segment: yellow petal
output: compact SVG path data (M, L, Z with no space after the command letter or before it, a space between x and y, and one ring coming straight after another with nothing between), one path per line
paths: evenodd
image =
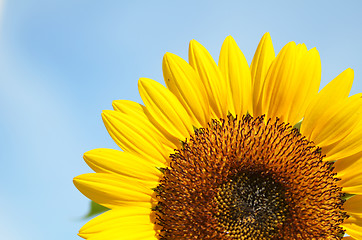
M321 63L319 54L317 50L314 48L305 53L304 50L300 50L299 56L297 53L297 58L298 58L294 75L293 80L290 87L287 91L287 95L286 99L290 99L289 109L286 111L288 114L287 121L293 125L302 119L306 109L309 104L313 98L317 95L321 79ZM303 49L303 47L299 48Z
M362 103L362 99L348 98L327 108L323 113L318 119L315 119L314 125L307 135L304 131L306 129L301 128L301 132L310 140L314 141L318 146L323 148L336 143L343 140L346 136L352 132L352 131L360 121ZM308 116L306 116L304 120L308 122ZM305 124L303 120L302 127Z
M356 195L347 200L343 205L345 211L347 211L347 214L352 213L358 215L362 215L362 195Z
M147 231L142 229L138 232L137 229L126 229L123 233L123 230L117 230L109 231L105 233L99 234L96 235L85 239L92 240L102 240L106 239L119 240L155 240L159 239L155 236L155 231Z
M113 174L101 173L88 173L90 174L85 174L75 177L73 181L75 186L87 197L96 202L108 208L114 209L126 206L152 207L152 196L153 192L150 187L147 187L145 183L136 179ZM154 188L159 184L154 181Z
M134 224L125 225L118 228L111 228L101 232L93 234L79 234L80 237L90 240L102 240L107 239L118 240L154 240L158 239L156 236L156 231L152 229L152 225L146 226L147 225L137 227L137 223L132 223ZM127 220L131 220L132 221L131 217L125 219L127 222ZM140 219L140 217L132 217L136 219Z
M89 240L102 240L106 239L119 240L155 240L159 239L155 236L155 231L153 230L141 229L133 228L129 228L127 229L116 229L101 233L94 235L90 237L82 237Z
M151 223L151 214L152 210L148 208L142 207L131 206L122 208L110 210L94 218L85 224L80 230L80 234L95 233L100 232L105 230L109 226L119 226L124 224L120 223L127 217L138 216L143 216L147 217L145 221L138 222L139 225L146 225Z
M339 172L343 170L344 169L348 168L357 163L360 164L362 156L361 137L357 139L357 138L353 141L355 136L352 136L349 139L347 135L347 137L343 139L339 142L337 143L335 148L332 149L333 151L326 152L327 156L325 159L327 161L333 161L338 160L335 164L335 168L338 164L338 169L335 169ZM354 135L355 131L352 131L353 135ZM345 148L342 147L345 146ZM338 149L339 151L336 150Z
M289 84L289 81L292 81L292 77L295 66L296 52L296 46L294 42L290 42L285 46L283 48L278 55L271 65L268 72L263 86L262 95L262 102L261 104L262 112L265 113L267 118L273 118L278 117L284 122L286 118L286 113L287 103L288 99L284 99L285 90ZM275 113L275 109L279 109L279 111Z
M85 153L84 158L85 162L96 172L101 173L114 173L147 181L150 181L150 183L157 182L162 175L160 171L155 167L165 167L165 165L161 166L157 166L143 157L138 156L134 154L111 149L99 148L101 149L94 149Z
M345 221L342 225L342 227L346 230L346 234L350 235L353 239L362 239L362 219L358 217L354 217L352 216L346 220Z
M226 116L228 112L227 105L227 84L214 60L209 53L201 44L194 40L191 40L189 48L189 63L195 70L198 74L205 87L208 97L212 115L217 118L222 118Z
M234 116L236 115L241 116L251 111L251 79L250 70L247 62L244 55L237 45L234 39L229 35L225 40L222 46L221 50L218 64L220 69L223 74L224 78L228 84L228 100L229 110Z
M324 151L327 156L326 161L333 161L346 158L357 154L361 152L362 152L362 119L359 119L358 122L349 134L338 142L337 143L324 148ZM360 101L359 98L361 98L362 94L357 94L349 98L352 100L355 99L355 101ZM349 115L344 117L349 118Z
M150 79L142 78L139 82L139 91L142 98L146 106L147 110L146 114L152 122L154 126L158 128L163 134L173 136L175 145L180 140L184 141L189 135L193 133L193 126L190 118L186 111L182 105L178 100L174 94L173 94L166 88L159 83Z
M353 194L361 194L362 196L362 175L360 174L356 174L352 173L352 176L347 177L343 177L342 176L341 181L338 182L338 185L343 187L343 192L345 192Z
M271 64L275 58L275 54L271 38L269 33L265 33L260 42L254 55L252 62L250 66L251 72L252 86L253 96L253 116L260 116L264 114L261 107L261 100L262 88L264 84L265 78Z
M112 103L112 105L115 111L118 111L127 114L133 115L137 115L143 113L144 113L144 106L138 103L128 100L114 100Z
M115 111L105 110L102 114L103 121L109 133L118 146L125 151L133 152L142 156L148 156L150 161L155 161L154 164L160 164L165 163L168 158L169 152L166 151L160 141L154 137L155 133L154 129L146 125L143 125L143 122L128 115Z
M334 163L334 167L338 178L342 178L345 182L346 181L357 176L362 174L362 152L359 152L359 153L340 159Z
M197 127L206 127L210 119L210 114L209 103L205 89L205 88L198 75L192 67L184 60L176 55L169 53L165 53L163 60L163 72L164 78L166 85L171 92L177 97L184 107L193 121L191 122Z
M115 100L112 104L115 111L118 111L127 115L134 119L140 124L143 128L152 129L153 132L152 136L157 139L163 144L166 151L167 152L171 152L178 147L171 141L173 139L169 139L156 128L154 126L146 115L146 107L138 103L132 101L124 100Z
M350 194L362 194L362 185L352 186L350 186L344 187L340 185L338 185L344 188L342 190L342 192ZM360 179L359 180L360 182Z
M304 114L305 110L310 102L310 99L316 95L318 91L320 80L321 68L319 55L316 49L313 49L307 52L305 45L296 45L293 41L284 47L270 67L263 86L262 106L261 107L266 116L272 118L278 117L283 121L293 125L300 121Z
M306 110L302 125L301 126L301 132L306 136L310 136L312 131L315 127L315 123L319 120L328 108L336 104L344 99L348 97L353 81L353 69L347 69L339 75L323 88L316 96L311 102Z
M151 232L155 236L155 226L153 223L154 219L153 219L151 210L147 208L129 206L118 209L110 210L91 220L82 227L79 232L79 235L84 238L90 238L110 237L127 238L129 234L135 236L140 232ZM107 239L109 238L102 238Z

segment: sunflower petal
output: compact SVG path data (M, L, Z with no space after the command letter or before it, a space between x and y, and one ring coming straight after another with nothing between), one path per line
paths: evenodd
M115 111L118 111L127 114L135 115L139 114L144 113L144 108L146 108L142 105L133 101L127 100L114 100L112 103L112 105Z
M110 230L106 232L98 233L100 234L93 235L90 237L82 237L89 240L99 240L110 239L131 240L155 240L159 239L155 236L155 231L141 228L132 227L132 228L114 230Z
M142 78L139 82L139 89L141 97L145 104L147 108L147 112L146 113L155 126L163 133L166 135L170 135L174 137L174 143L176 143L180 140L183 140L193 133L193 126L190 118L188 114L182 105L175 96L167 89L159 83L150 79Z
M359 185L355 186L341 186L343 187L342 191L345 193L350 194L362 194L362 185ZM361 180L360 178L359 180Z
M316 126L316 122L320 119L327 109L348 97L353 82L353 78L354 74L352 69L347 69L339 75L323 88L316 96L311 102L306 110L301 128L301 132L306 136L310 136L312 132Z
M360 121L362 104L362 99L358 98L350 97L335 104L326 109L323 114L321 114L319 118L315 120L313 128L308 135L305 131L305 128L303 128L304 120L301 127L301 132L309 139L313 141L320 147L324 148L332 144L338 143L338 142L343 140L346 136L352 132ZM305 120L310 121L306 115Z
M340 141L335 144L332 145L324 148L324 151L327 156L325 159L327 161L333 161L341 159L344 159L362 152L362 119L359 119L356 125L348 135ZM361 101L357 99L362 98L362 94L357 94L349 98L351 99L355 99L355 101ZM362 104L361 102L361 106L362 108ZM349 116L345 117L349 118Z
M210 119L210 115L209 104L206 92L202 82L197 74L193 68L184 60L176 55L169 53L165 53L163 60L163 73L166 85L169 90L177 97L184 107L190 116L193 121L193 124L197 127L201 127L206 126Z
M251 76L249 67L244 55L237 45L234 39L229 35L225 40L222 46L221 50L218 64L220 69L223 74L224 78L228 84L228 92L231 92L228 94L229 100L229 110L234 116L236 115L241 116L251 111Z
M362 199L362 195L356 195L346 201L343 206L345 211L347 211L347 214L352 213L356 215L362 215L362 203L361 205Z
M155 235L156 231L152 229L152 225L146 226L141 226L137 227L137 222L130 225L124 225L117 229L111 228L113 229L108 229L107 231L103 231L95 234L79 234L80 237L90 240L98 240L110 239L133 240L154 240L158 239ZM141 217L134 217L135 219L139 219ZM130 220L127 217L126 220Z
M172 152L177 146L171 142L172 139L169 139L156 128L154 126L150 121L146 114L146 107L138 103L132 101L124 100L116 100L112 102L112 103L114 110L125 114L136 120L142 126L153 130L153 132L152 136L155 138L160 140L163 144L165 148L166 152Z
M151 217L151 211L149 208L129 206L118 209L111 210L93 219L87 223L80 229L79 234L82 237L88 239L110 239L104 237L116 237L124 239L144 239L138 237L144 235L151 237L155 237L155 233L153 221ZM144 234L137 235L141 232ZM129 238L132 236L134 238Z
M104 110L102 116L104 123L109 133L118 146L125 151L133 152L138 154L142 156L146 155L149 156L149 160L154 161L155 164L165 163L168 158L169 153L165 150L163 146L158 139L154 138L155 133L154 129L146 125L142 125L142 121L138 119L132 118L133 117L116 111Z
M189 60L190 64L195 70L198 74L205 87L208 97L211 110L213 117L220 118L224 117L228 114L227 103L227 84L222 75L218 67L213 59L209 53L201 44L194 40L191 40L189 48Z
M284 123L286 119L285 112L288 103L286 102L290 99L285 99L285 90L288 89L287 85L289 85L292 78L292 74L294 70L295 66L296 50L296 45L293 41L285 45L279 53L275 60L271 65L268 72L263 86L262 95L262 112L266 114L267 118L272 118L279 117Z
M312 99L317 95L321 79L321 64L319 52L314 48L307 52L300 50L299 56L299 60L297 62L296 71L293 78L293 81L291 81L291 86L287 92L289 94L287 98L291 100L291 104L289 104L289 108L287 111L288 116L287 121L294 124L302 119L306 109ZM303 47L299 48L303 50Z
M354 239L362 239L362 227L361 225L362 219L358 217L352 216L349 217L342 225L342 226L346 231L346 233L352 237Z
M155 237L154 231L148 231L141 229L140 230L132 228L133 229L129 229L125 230L125 232L120 235L119 231L115 230L107 232L103 234L99 234L86 239L90 240L98 240L111 239L130 240L156 240L159 238ZM118 237L122 236L121 237L121 238Z
M343 187L343 192L349 193L352 194L357 194L362 195L362 175L357 173L357 174L352 172L350 176L349 176L346 174L348 177L342 177L338 184Z
M158 181L162 174L156 167L165 167L165 165L161 166L157 166L148 161L141 157L131 153L110 149L94 149L89 151L84 154L84 159L87 164L96 172L101 173L114 173L142 180L153 182Z
M335 162L333 166L334 166L335 170L337 173L337 177L342 179L343 182L348 181L353 178L360 176L362 174L362 170L361 166L362 162L362 152L359 152L359 153L339 160Z
M305 110L310 102L310 98L315 96L317 94L320 82L321 67L319 54L316 49L308 51L305 45L296 45L293 41L284 47L273 62L270 67L263 86L262 108L267 117L275 118L276 117L280 118L282 121L287 122L293 125L300 121L303 116Z
M262 111L261 104L262 89L264 84L265 78L269 69L270 65L271 65L275 58L275 54L271 38L269 33L265 33L260 42L254 55L251 65L250 64L251 73L253 97L253 112L254 116L260 116L264 114Z
M75 186L87 197L95 202L108 208L113 209L128 206L152 207L152 197L153 191L146 185L151 185L136 179L113 174L103 173L88 173L90 174L85 174L75 177L73 181ZM154 182L153 188L157 186L158 182Z

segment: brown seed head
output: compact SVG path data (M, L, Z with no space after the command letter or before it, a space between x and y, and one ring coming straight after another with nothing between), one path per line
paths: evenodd
M197 129L189 141L185 142L183 148L171 155L170 166L165 169L164 175L155 191L159 201L155 209L157 224L161 226L160 239L176 240L181 239L316 239L341 239L343 231L340 225L346 217L342 209L343 203L341 189L335 184L338 180L334 176L332 163L324 162L320 149L300 135L298 131L286 124L271 120L265 121L263 117L253 118L245 115L241 120L229 116L227 120L213 120L206 129Z

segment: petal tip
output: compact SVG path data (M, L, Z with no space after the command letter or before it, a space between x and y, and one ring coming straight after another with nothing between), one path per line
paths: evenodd
M348 68L345 70L349 73L354 75L354 70L352 68Z
M269 32L265 32L262 38L263 39L267 39L271 41L271 36Z
M191 49L197 49L201 47L202 48L203 47L202 44L201 44L197 41L194 39L193 38L190 42L189 47Z
M79 187L81 184L82 179L81 178L82 175L80 175L73 178L73 183L76 188L79 189Z
M225 42L226 40L231 41L235 41L233 37L230 35L229 35L225 38Z
M112 110L103 110L101 114L103 120L108 119L114 111Z

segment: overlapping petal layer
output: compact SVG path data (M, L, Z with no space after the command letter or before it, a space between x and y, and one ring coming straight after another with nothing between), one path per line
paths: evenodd
M144 158L134 154L111 149L94 149L89 151L84 154L84 160L95 172L100 173L112 173L136 179L143 180L148 184L158 182L162 174L157 168L161 166L155 164L150 161L145 161Z
M130 206L139 206L151 208L153 200L152 197L153 191L150 189L157 186L158 182L156 181L152 182L151 180L145 181L119 175L103 173L90 173L88 174L84 174L74 178L74 184L83 194L92 200L108 208L115 209Z
M228 85L223 76L219 68L209 53L201 44L194 40L191 40L189 48L189 60L190 64L195 70L199 76L206 90L210 106L211 112L213 118L223 118L227 115L228 111L228 96L227 98L228 90Z
M222 46L221 50L218 64L228 87L228 110L231 114L241 116L247 113L251 105L251 76L249 67L247 62L243 54L232 37L228 36L225 40Z
M161 164L165 163L168 157L166 153L163 145L159 139L155 138L157 135L154 130L154 129L146 125L142 125L141 126L142 122L128 115L119 112L106 110L107 111L103 111L102 115L104 123L109 133L113 139L122 150L126 151L133 152L141 156L145 156L150 161Z
M210 115L209 102L205 88L200 78L194 69L184 60L176 55L170 53L166 53L163 60L163 69L164 79L167 87L180 101L188 113L196 127L201 127L206 125L210 120Z
M139 82L139 88L140 94L147 108L146 114L157 129L161 131L165 135L169 137L169 139L177 145L178 142L193 133L193 125L197 125L197 122L193 123L192 120L185 109L175 95L173 94L159 83L155 81L148 79L141 79Z
M303 118L303 115L311 99L317 94L321 77L321 67L319 55L317 49L312 49L308 51L305 45L296 45L293 41L284 47L272 63L265 78L262 90L261 112L267 116L272 118L277 117L283 121L294 125Z
M150 121L146 114L146 107L140 104L131 101L125 100L115 100L112 104L115 111L118 111L129 116L130 118L134 119L140 123L138 124L142 124L142 128L151 129L152 136L160 141L164 146L166 152L169 152L178 147L174 144L164 135L156 128L153 125Z
M79 232L79 236L88 239L95 239L99 240L104 239L125 239L129 240L138 239L156 239L155 234L155 230L152 217L151 210L148 208L136 206L130 206L126 208L117 209L106 212L90 221L81 228Z
M252 83L252 114L254 115L259 116L264 114L261 103L262 97L262 92L266 76L270 66L275 58L275 54L271 38L268 32L262 38L257 48L250 66L251 75Z

